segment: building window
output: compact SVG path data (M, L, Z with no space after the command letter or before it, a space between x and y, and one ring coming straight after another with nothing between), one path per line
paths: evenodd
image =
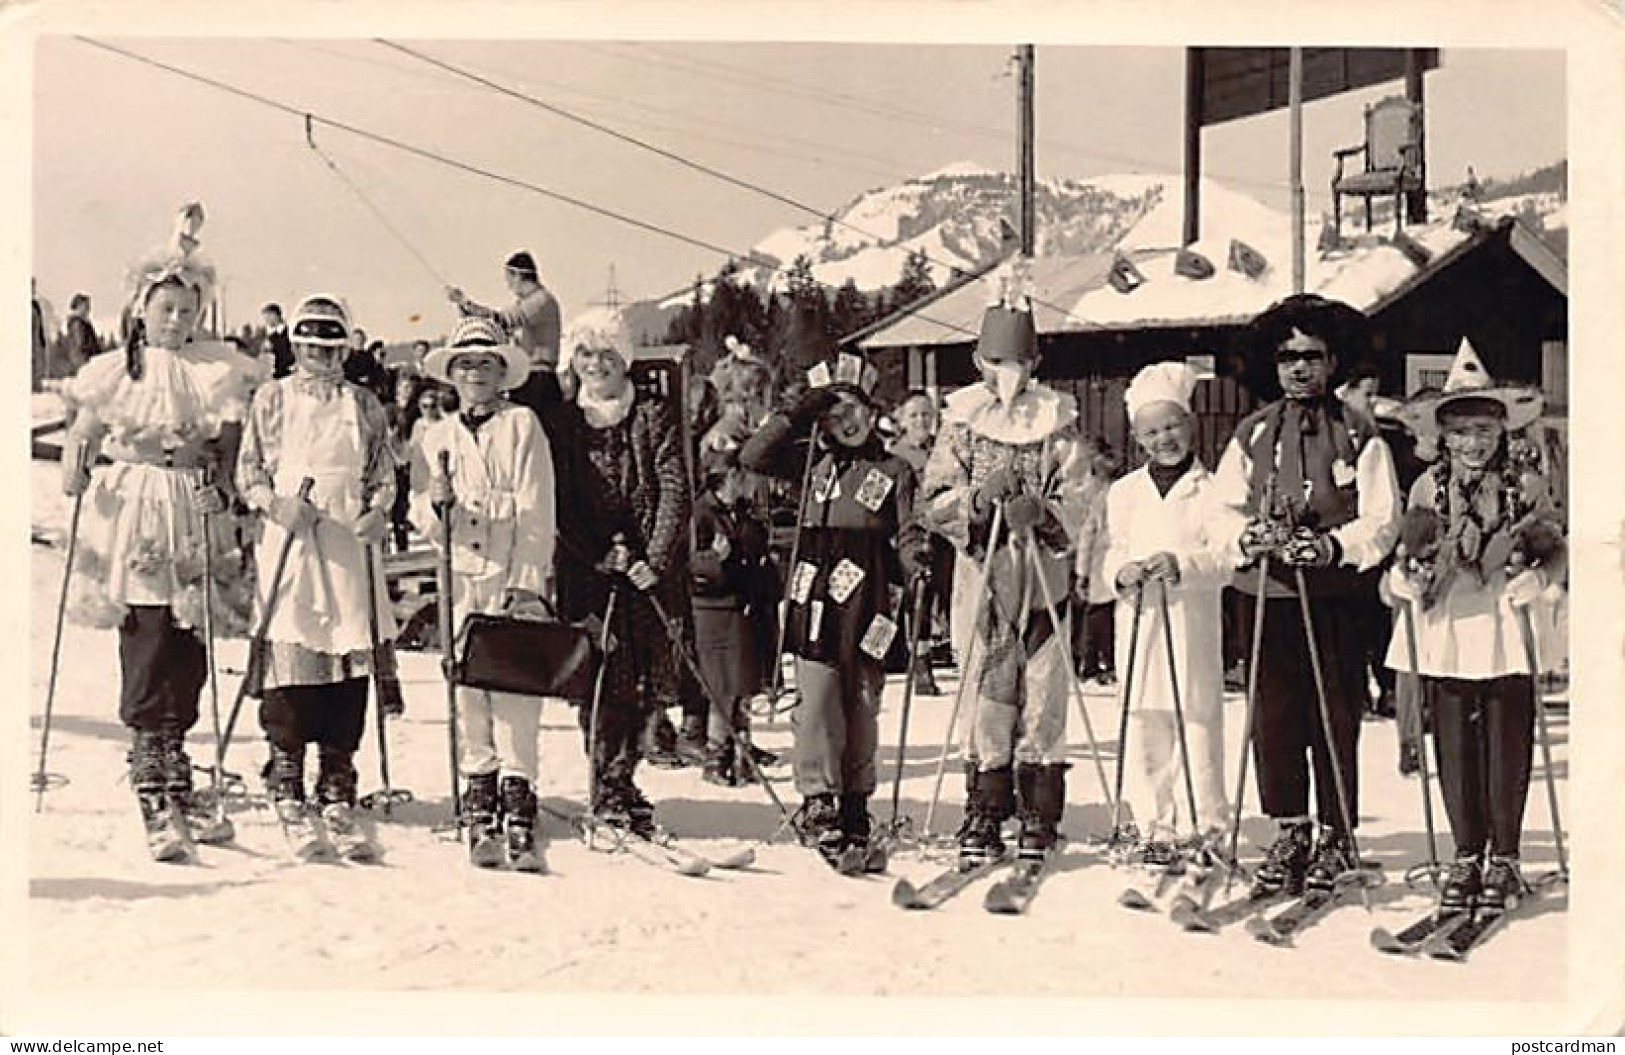
M1405 355L1405 390L1403 394L1407 398L1424 388L1441 389L1447 378L1455 355L1448 353L1426 353L1412 352Z
M1541 352L1541 387L1547 398L1548 410L1566 412L1569 394L1567 348L1566 340L1543 341Z

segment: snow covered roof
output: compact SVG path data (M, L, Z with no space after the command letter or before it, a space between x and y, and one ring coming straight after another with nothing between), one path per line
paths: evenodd
M1216 272L1206 279L1190 279L1175 273L1176 248L1127 248L1124 253L1146 280L1131 292L1121 293L1107 282L1113 254L1038 258L1034 266L1036 297L1051 306L1038 308L1035 321L1041 334L1089 331L1241 325L1292 291L1288 221L1256 223L1244 231L1211 230L1190 248L1211 261ZM1404 234L1430 255L1421 266L1396 245L1388 231L1350 234L1355 225L1345 220L1345 244L1337 250L1322 254L1310 248L1306 255L1305 291L1336 299L1372 313L1387 306L1479 244L1510 228L1510 247L1560 292L1567 293L1566 266L1560 256L1515 216L1505 216L1474 231L1457 229L1448 215L1424 225L1406 227ZM977 330L986 299L979 285L959 290L861 341L864 348L961 344ZM1264 255L1269 265L1256 279L1226 267L1232 237ZM1320 231L1312 227L1309 232L1312 247Z

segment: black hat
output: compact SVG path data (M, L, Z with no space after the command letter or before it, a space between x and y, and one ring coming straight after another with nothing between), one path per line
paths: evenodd
M1279 346L1295 331L1322 339L1337 363L1327 386L1332 389L1342 382L1354 364L1373 360L1372 328L1366 315L1349 305L1313 294L1294 294L1276 302L1254 319L1243 335L1246 366L1242 381L1255 397L1264 400L1278 399L1281 393L1274 355Z
M538 270L534 260L530 253L526 251L519 251L510 256L505 263L506 269L534 278L538 276Z

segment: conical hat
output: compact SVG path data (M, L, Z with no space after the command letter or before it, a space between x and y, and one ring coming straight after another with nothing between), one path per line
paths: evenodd
M1523 429L1538 419L1544 410L1544 396L1539 390L1530 386L1496 384L1469 340L1463 336L1443 387L1439 392L1406 403L1397 416L1420 438L1433 437L1439 430L1439 413L1454 402L1469 399L1495 401L1506 410L1506 427L1510 432Z

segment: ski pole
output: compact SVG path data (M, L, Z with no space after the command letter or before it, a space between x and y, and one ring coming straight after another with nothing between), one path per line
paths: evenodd
M372 676L374 692L374 712L382 790L366 797L366 806L381 803L385 817L391 817L395 802L410 802L412 798L410 791L394 789L390 778L387 730L387 715L392 708L404 709L398 676L386 676L383 668L385 657L394 658L382 638L377 610L378 594L375 566L376 548L370 544L363 547L365 566Z
M1120 717L1112 817L1112 841L1118 842L1121 831L1121 814L1126 764L1130 711L1133 699L1132 692L1135 671L1138 660L1138 644L1143 608L1143 585L1138 583L1133 588L1133 610L1129 646L1127 656L1127 666L1122 675Z
M588 722L587 757L588 778L586 824L587 841L590 849L597 826L594 822L598 808L598 790L597 786L600 718L603 690L610 658L611 626L616 610L620 587L612 582L606 603L600 628L599 651L599 667L596 674Z
M203 580L202 591L203 625L212 732L214 739L214 756L211 777L215 799L213 811L216 826L224 831L228 823L225 806L224 767L224 744L222 733L213 615L214 589L213 566L213 514L205 513L201 516L203 532ZM198 480L202 488L212 488L213 482L209 464L205 463Z
M262 655L278 605L282 580L295 537L290 530L285 535L274 566L271 582L263 604L260 623L248 645L248 671L240 682L220 740L218 762L223 772L226 755L233 740L234 730L244 702L255 682L263 679L263 669L258 680L254 675L257 667L263 668L264 659ZM308 500L315 483L314 478L304 477L296 493L301 501Z
M455 493L452 489L451 453L442 448L438 453L440 476L445 485L445 495L434 503L435 512L441 523L443 535L439 579L438 618L442 656L441 664L447 699L449 764L455 840L462 843L464 835L459 765L460 753L455 651L453 635L453 578L452 555L453 532L452 515L456 502Z
M1197 816L1196 801L1180 687L1168 601L1169 585L1166 580L1160 579L1159 602L1170 687L1188 807L1193 836L1200 841L1201 831Z
M1535 636L1527 606L1515 606L1516 613L1527 662L1529 666L1537 721L1536 725L1543 759L1543 772L1555 849L1558 857L1559 877L1566 881L1569 873L1554 774L1544 694L1540 685L1540 670Z
M1436 883L1442 870L1438 857L1435 824L1432 805L1430 768L1427 756L1427 726L1419 665L1418 646L1414 613L1416 602L1407 600L1402 607L1406 633L1410 671L1417 698L1415 703L1418 716L1418 756L1422 789L1423 812L1428 848L1426 872Z
M654 611L675 651L697 683L713 709L720 711L724 709L688 648L677 626L668 615L656 596L651 592L646 592L641 595L648 601ZM772 784L760 770L750 752L749 729L745 733L745 751L741 753L749 760L749 765L756 780L764 789L781 815L781 826L793 826L791 811L785 805Z
M1311 671L1314 680L1323 740L1327 753L1337 799L1340 819L1344 827L1355 869L1359 869L1361 860L1354 830L1354 818L1347 789L1345 776L1334 749L1332 722L1329 702L1327 697L1323 670L1309 602L1305 575L1301 565L1295 565L1294 569L1297 594L1305 632ZM1359 885L1363 907L1369 912L1372 908L1367 884L1362 881Z
M957 720L968 684L974 680L980 680L980 672L972 661L976 657L976 646L982 634L982 624L989 598L993 560L1000 542L1003 523L1003 502L996 505L989 531L986 557L982 565L971 631L971 640L966 644L959 683L957 687L935 773L933 789L921 834L921 842L929 842L936 808L939 802L948 754L952 751ZM974 755L974 715L968 741Z
M801 549L803 527L818 446L816 441L818 426L816 421L808 431L807 450L802 475L787 573L786 582L792 585L795 581ZM783 662L785 641L788 623L788 603L780 617L774 654L774 665L772 681L769 688L769 698L773 701L774 713L778 712L777 703L783 694Z
M1029 532L1025 539L1029 558L1029 567L1039 583L1041 597L1044 601L1054 637L1058 639L1063 650L1070 690L1080 712L1103 796L1115 814L1117 809L1106 775L1098 741L1095 735L1076 671L1075 658L1072 654L1070 638L1070 624L1063 630L1051 587L1041 565L1035 537Z
M1270 555L1266 553L1259 556L1253 627L1247 674L1247 683L1243 722L1243 746L1239 757L1229 845L1225 888L1228 893L1238 866L1239 841L1249 759L1253 748L1254 725L1257 717L1258 684L1267 596Z
M900 812L900 792L906 754L907 736L914 692L914 684L918 661L918 645L923 635L922 628L927 614L928 592L917 578L915 585L908 659L900 719L899 739L892 790L890 829L895 837L901 829Z
M70 517L66 555L56 616L42 728L38 767L33 780L33 789L36 794L36 813L42 812L44 795L50 783L46 767L66 608L78 538L78 528L87 484L74 498ZM91 444L86 442L79 445L75 454L75 480L87 472Z

